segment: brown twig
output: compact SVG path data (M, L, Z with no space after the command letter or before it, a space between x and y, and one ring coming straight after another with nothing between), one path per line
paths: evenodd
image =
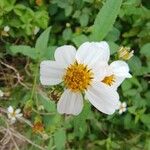
M1 61L0 62L1 64L10 69L14 71L16 75L17 81L17 83L13 86L15 86L19 83L27 89L29 89L29 87L21 81L22 79L17 69L12 66L9 65Z
M5 134L1 141L0 142L1 143L3 143L3 145L7 145L5 144L9 143L10 139L11 139L16 149L17 150L19 150L19 147L16 142L14 138L15 137L23 141L25 141L37 148L41 150L45 150L47 149L40 146L41 145L36 144L21 134L15 130L11 127L9 125L9 120L7 120L3 115L3 121L4 119L7 128L3 127L0 128L0 132L4 134ZM31 127L33 127L32 123L24 118L23 117L18 120L25 122L26 123ZM6 113L8 112L4 109L0 107L0 112L5 113Z

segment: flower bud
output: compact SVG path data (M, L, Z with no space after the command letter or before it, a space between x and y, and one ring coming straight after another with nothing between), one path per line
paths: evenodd
M44 131L44 126L42 122L42 120L40 116L36 116L35 119L33 126L33 128L32 128L34 133L43 133Z
M133 56L134 51L132 49L131 51L129 47L123 47L123 46L119 49L118 54L119 59L128 60Z

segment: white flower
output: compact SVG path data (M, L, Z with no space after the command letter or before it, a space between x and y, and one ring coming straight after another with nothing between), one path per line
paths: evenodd
M130 73L129 72L129 67L127 63L123 61L119 60L117 61L115 61L111 63L112 64L106 66L107 70L106 68L107 71L105 72L107 72L105 77L102 82L106 84L115 89L117 89L119 85L123 82L125 78L130 78L132 77Z
M0 90L0 97L3 97L4 96L4 92Z
M106 114L113 114L118 107L119 96L117 92L112 88L106 84L100 81L102 81L106 75L106 65L108 62L110 56L110 52L108 44L103 41L101 42L86 42L81 45L77 52L74 46L68 45L62 46L56 49L54 57L55 55L55 61L46 60L48 61L42 61L40 67L40 80L43 85L54 85L63 82L66 88L59 101L58 100L57 108L58 112L62 114L69 114L78 115L82 111L83 105L83 98L82 94L84 93L86 97L94 107L95 107L100 111Z
M118 104L119 108L119 114L121 114L127 110L127 106L126 102L121 102L123 103L119 102Z
M5 26L4 29L5 32L9 32L10 28L9 26Z
M35 36L40 30L40 28L36 26L35 27L33 33Z
M21 118L22 117L22 113L20 113L21 111L21 109L19 109L13 110L15 109L11 106L10 105L7 109L8 113L8 117L10 120L10 121L12 124L15 123L17 118Z

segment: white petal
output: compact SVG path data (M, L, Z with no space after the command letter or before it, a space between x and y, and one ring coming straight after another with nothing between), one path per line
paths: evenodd
M8 112L8 117L9 119L12 118L11 114L9 113Z
M122 108L122 111L125 112L126 110L126 108Z
M115 79L112 85L110 86L114 89L117 90L117 89L121 84L124 80L126 78L122 77L115 76Z
M20 114L16 114L16 118L20 118L24 115L21 113Z
M65 90L60 99L58 102L57 107L58 112L61 114L70 114L77 115L82 111L83 105L83 99L81 93L74 93L69 90Z
M102 81L107 74L107 68L108 64L105 62L98 62L97 64L92 67L92 71L94 74L94 80L99 82Z
M5 26L4 29L5 32L9 32L10 28L9 26Z
M119 61L115 61L110 64L110 67L113 71L115 75L120 77L131 78L132 77L130 73L129 72L129 67L127 63L123 61L117 60Z
M15 112L17 114L19 114L21 111L21 109L16 109Z
M16 122L16 118L14 117L13 116L10 120L11 124L14 124Z
M3 97L4 96L4 92L0 90L0 97Z
M121 108L118 113L121 115L123 112Z
M117 89L123 81L124 81L125 77L116 76L116 75L113 70L113 68L107 65L106 65L104 69L106 73L105 77L109 76L114 75L114 79L115 77L114 81L111 86L113 89L117 90ZM104 78L103 77L103 79L104 79Z
M126 102L123 102L122 105L122 107L126 108L127 106Z
M86 64L91 67L97 63L97 62L102 61L108 62L110 55L109 45L105 42L104 41L100 42L86 42L81 45L78 50L76 56L76 58L79 64L80 63Z
M118 109L120 109L121 105L121 101L118 101Z
M60 84L58 83L62 82L62 78L64 73L64 69L55 61L42 61L40 65L40 80L43 85L51 85Z
M13 107L11 106L10 105L7 109L7 110L9 113L13 113L14 111Z
M71 64L75 62L76 48L70 45L63 45L65 46L58 47L55 52L55 60L65 68L69 66Z
M103 83L99 82L101 83L95 82L89 89L86 93L87 98L88 98L92 105L98 109L100 111L106 114L113 114L118 107L119 97L118 93L114 90L112 90L112 88L108 86Z

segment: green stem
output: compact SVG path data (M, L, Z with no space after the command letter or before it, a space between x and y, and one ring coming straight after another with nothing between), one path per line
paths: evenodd
M39 68L39 62L36 67L34 79L33 86L30 99L32 100L34 96L36 87L37 80Z

